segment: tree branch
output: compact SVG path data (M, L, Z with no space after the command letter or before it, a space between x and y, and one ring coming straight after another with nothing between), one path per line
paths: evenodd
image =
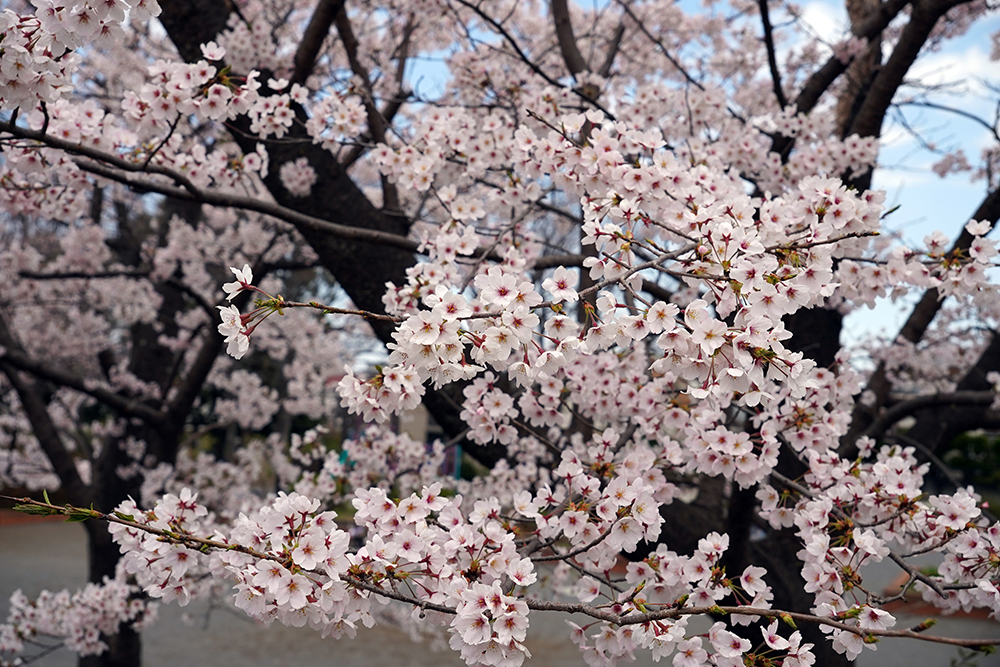
M10 351L23 352L9 330L5 320L0 313L0 343L6 350L6 354L0 356L0 369L8 378L15 390L38 442L60 480L61 486L74 501L83 504L90 504L93 498L92 491L80 475L72 456L66 447L47 409L46 403L40 393L37 383L29 382L9 360Z
M951 407L960 405L989 406L996 398L997 394L992 391L958 391L950 393L933 394L914 397L899 402L884 411L861 435L877 439L883 435L889 428L899 421L921 410L932 407Z
M179 172L157 165L143 166L125 159L35 131L14 126L7 122L0 122L0 132L6 132L17 137L38 141L45 145L97 161L78 160L77 164L82 170L121 183L141 192L148 191L188 201L194 201L215 206L234 208L262 213L290 223L297 228L325 234L340 239L395 247L414 252L418 249L419 243L406 237L382 231L342 225L301 213L286 207L254 198L200 188ZM172 186L148 180L134 179L120 172L137 173L149 173L165 176L177 182L181 187Z
M510 33L497 21L478 6L473 4L467 0L456 0L457 3L471 10L488 24L507 42L514 51L514 55L532 71L550 85L559 89L567 88L550 76L533 60L524 52ZM605 114L611 120L615 119L615 115L579 90L573 87L572 92L584 102L594 106Z
M775 96L782 110L788 105L788 101L783 91L780 72L777 64L776 53L773 35L773 30L769 15L768 0L758 0L758 5L760 12L763 30L763 37L767 52L769 67Z
M634 611L616 613L608 608L585 604L521 598L529 610L578 613L619 626L638 625L664 620L674 620L685 616L731 614L797 621L839 629L863 637L897 637L971 648L1000 645L1000 638L976 639L951 638L929 635L913 630L879 630L846 623L835 616L829 617L778 609L765 609L748 606L731 606L687 607L677 603L672 603L659 610L641 613ZM185 546L201 552L212 550L241 553L256 559L272 561L285 565L285 561L273 553L259 551L245 546L152 527L118 515L67 505L62 507L28 498L0 496L20 504L14 508L34 514L61 515L76 520L92 519L122 525L158 536L165 543ZM381 587L349 574L341 574L340 579L349 585L389 599L451 615L457 614L457 609L399 593L398 590ZM325 577L325 572L314 572Z
M793 103L799 113L809 113L836 78L846 70L853 58L842 60L836 56L831 56L829 60L818 70L809 77ZM870 18L859 26L854 35L859 38L871 40L884 30L889 24L906 6L910 4L911 0L886 0Z
M350 65L352 72L362 80L364 89L362 99L366 111L370 135L374 141L385 144L386 140L385 133L386 123L377 106L371 84L370 73L361 61L358 55L359 44L346 11L342 6L340 11L336 15L334 21ZM400 203L397 189L394 183L383 174L381 180L383 195L383 209L391 211L400 211Z
M550 8L554 22L555 30L561 54L568 71L574 77L588 70L587 62L579 51L573 29L567 0L551 0Z
M845 135L857 134L863 137L874 137L879 136L884 119L893 97L916 59L938 21L948 10L971 0L919 0L912 5L910 20L904 28L887 62L881 67L866 93L862 105Z
M28 373L38 378L87 394L125 416L136 417L153 424L161 423L165 414L135 399L126 398L104 387L91 386L85 381L64 371L49 367L24 353L7 347L0 356L9 366Z
M997 123L991 124L983 118L963 109L922 100L905 100L907 101L894 102L894 106L900 107L905 106L913 106L948 112L970 120L988 130L995 139L1000 143L1000 131L998 131Z
M317 58L335 17L344 8L345 0L319 0L302 37L293 60L294 68L289 82L303 84L312 72Z
M611 39L605 59L597 73L603 78L607 78L610 74L612 66L620 48L625 31L625 25L623 20L617 27Z

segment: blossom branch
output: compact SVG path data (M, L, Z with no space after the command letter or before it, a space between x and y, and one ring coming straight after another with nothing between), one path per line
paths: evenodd
M45 145L96 161L81 160L76 163L84 171L116 181L140 192L154 192L183 200L194 201L215 206L253 211L271 216L289 223L298 228L303 228L344 240L365 242L377 245L384 245L416 252L420 243L404 236L376 230L346 226L311 216L280 205L253 198L201 188L181 173L160 165L144 166L126 159L72 142L14 125L9 122L0 122L0 132L6 132L16 137L38 141ZM120 172L135 173L147 173L165 176L177 183L180 187L171 186L153 181L131 178Z
M286 566L289 559L267 552L262 552L246 546L209 539L170 530L160 529L140 523L120 513L107 514L93 509L88 509L69 505L59 506L25 497L14 497L0 494L0 498L20 503L14 506L15 510L37 515L50 516L60 515L66 517L67 522L79 522L91 519L122 525L157 536L163 541L172 544L192 548L198 551L212 550L237 552L257 559L271 561ZM456 614L456 609L403 595L397 591L388 590L345 573L341 578L350 585L380 596L447 614ZM324 575L322 572L302 569L313 574Z
M908 563L904 558L893 550L889 549L888 555L894 562L910 576L925 584L943 598L948 597L944 590L947 586L943 586L942 583L921 572ZM815 498L812 492L776 471L769 473L773 479L809 498ZM854 522L845 512L836 506L831 507L831 513L841 519L851 522Z
M881 361L869 378L867 387L876 397L871 409L858 402L852 416L851 427L843 438L839 450L842 455L852 449L860 436L870 425L874 418L875 413L884 402L892 387L887 375L885 362ZM926 290L918 303L914 306L899 332L897 338L913 343L921 340L945 301L940 296L939 290L934 287ZM990 221L991 231L1000 217L1000 187L991 191L983 200L970 219ZM953 255L967 251L971 246L975 236L964 228L947 253Z
M871 637L893 637L917 639L930 642L978 649L983 647L1000 645L1000 638L976 639L952 638L928 635L913 630L867 629L845 623L834 618L810 614L772 609L763 609L750 606L719 606L685 607L642 613L628 612L620 615L591 605L526 599L528 608L534 610L579 613L617 625L633 625L697 615L727 615L734 614L784 620L788 619L820 625L846 631L864 638Z
M604 608L588 604L521 598L529 610L578 613L619 626L638 625L696 615L740 615L811 623L849 632L869 641L873 638L888 637L907 638L956 646L975 648L1000 645L1000 638L972 639L942 637L923 634L922 628L902 630L866 628L846 623L839 618L775 609L763 609L747 605L686 607L680 602L671 604L665 609L643 612L631 609L622 613L615 613ZM13 509L32 514L50 516L54 515L65 516L67 521L78 522L92 519L121 525L158 536L162 542L191 548L203 552L210 550L236 552L258 559L278 563L284 567L289 564L288 558L242 545L204 538L173 530L160 529L137 522L132 517L116 512L111 514L70 505L58 506L48 502L24 497L0 496L16 503ZM379 596L450 615L458 614L458 609L401 594L396 587L384 588L349 574L343 574L340 578L347 584ZM303 568L303 572L320 575L324 574Z
M272 308L279 311L285 308L310 308L318 310L326 314L358 315L367 320L372 320L399 323L406 319L402 317L392 316L362 310L338 308L321 304L315 301L307 302L286 301L280 296L271 300L262 302L262 306Z

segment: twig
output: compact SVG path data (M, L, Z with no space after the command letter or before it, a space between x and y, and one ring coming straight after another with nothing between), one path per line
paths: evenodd
M537 562L567 560L587 551L596 546L606 539L610 534L615 525L621 520L617 518L606 530L590 542L574 549L564 554L556 554L549 556L543 556L531 557L531 560Z

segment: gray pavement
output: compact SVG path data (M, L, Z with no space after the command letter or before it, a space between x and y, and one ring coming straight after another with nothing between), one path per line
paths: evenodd
M289 628L276 624L264 627L241 615L222 609L209 610L206 602L196 602L185 608L163 604L158 624L143 634L145 667L223 667L234 664L243 667L315 666L350 667L381 665L396 667L459 667L464 663L451 651L433 652L425 645L414 644L405 633L389 625L359 630L356 639L321 639L319 634L307 628ZM10 594L18 587L31 597L44 588L80 587L85 581L85 533L81 525L49 522L11 525L0 524L0 619L6 620ZM861 667L948 667L958 654L953 647L899 640L882 640L878 652L866 651L856 663ZM532 666L582 667L585 663L568 638L568 629L556 615L535 615L526 645L533 654ZM1000 625L991 621L946 619L932 630L937 634L960 637L1000 637ZM70 667L76 664L75 657L63 649L33 664L43 667ZM1000 667L1000 655L977 658L977 667ZM899 627L915 625L924 618L900 616ZM649 654L639 654L635 665L653 665ZM881 576L891 579L894 573L890 567Z

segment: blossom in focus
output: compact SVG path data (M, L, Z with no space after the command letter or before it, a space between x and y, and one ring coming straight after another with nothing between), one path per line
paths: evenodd
M227 353L237 359L241 359L249 349L249 334L245 329L239 309L231 305L226 307L218 306L223 322L218 325L218 332L223 335L227 344Z
M233 282L227 283L222 286L227 295L227 300L231 301L239 292L245 289L249 289L253 279L251 267L246 263L241 271L233 267L229 267L237 279Z
M561 266L556 269L552 278L546 279L543 283L543 289L552 294L553 302L557 303L562 301L573 302L579 298L575 288L577 282L577 278L570 269Z

